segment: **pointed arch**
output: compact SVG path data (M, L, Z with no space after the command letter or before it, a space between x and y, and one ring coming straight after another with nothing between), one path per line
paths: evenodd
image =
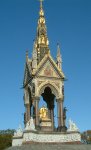
M59 97L60 93L59 89L58 88L55 84L49 82L45 82L43 83L39 86L39 90L37 91L39 91L39 95L43 94L44 91L46 87L49 87L54 95L55 95L56 99Z

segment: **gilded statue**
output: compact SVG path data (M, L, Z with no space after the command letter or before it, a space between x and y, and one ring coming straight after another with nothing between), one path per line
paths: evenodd
M48 109L46 107L42 107L42 109L41 107L39 113L40 119L47 119L48 117Z

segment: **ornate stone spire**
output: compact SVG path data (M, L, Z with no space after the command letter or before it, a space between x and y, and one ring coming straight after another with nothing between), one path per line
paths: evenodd
M37 29L37 33L35 41L37 53L38 61L38 63L41 61L45 54L47 54L49 51L49 41L47 35L47 28L46 27L44 13L43 6L42 2L43 4L43 0L40 0L40 7L39 16Z
M60 47L58 43L57 45L57 64L60 69L62 69L62 59L60 51Z

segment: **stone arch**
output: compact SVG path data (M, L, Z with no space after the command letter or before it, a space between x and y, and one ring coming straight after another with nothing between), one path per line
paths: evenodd
M52 125L52 130L55 130L55 119L54 115L55 111L55 103L57 103L57 101L56 101L58 98L60 94L60 89L58 89L58 88L55 84L55 83L50 82L52 81L48 81L43 83L39 86L38 90L39 94L39 97L42 96L43 100L46 102L48 111L48 118L51 119Z
M46 87L49 87L54 95L55 95L56 99L59 97L60 93L60 92L56 85L52 83L48 82L44 83L46 82L42 83L39 87L39 91L38 89L39 93L39 97L42 93L43 94L44 91Z

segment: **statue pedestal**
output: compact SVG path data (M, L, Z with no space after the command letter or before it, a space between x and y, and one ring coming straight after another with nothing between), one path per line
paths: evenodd
M35 130L35 127L33 123L33 118L31 118L28 122L25 129L23 130L25 131L23 131L20 126L19 128L15 133L13 137L12 144L12 146L20 146L24 144L31 143L29 144L34 143L55 143L53 144L58 143L74 143L72 144L77 143L81 143L81 136L79 132L78 133L78 129L73 121L70 120L69 123L70 123L67 132L56 132L51 132L52 130L52 124L51 119L46 118L42 118L40 122L41 131ZM65 129L63 131L65 131L65 130L66 127L63 128L60 130Z
M52 131L52 124L51 119L45 118L40 121L40 125L41 131Z

